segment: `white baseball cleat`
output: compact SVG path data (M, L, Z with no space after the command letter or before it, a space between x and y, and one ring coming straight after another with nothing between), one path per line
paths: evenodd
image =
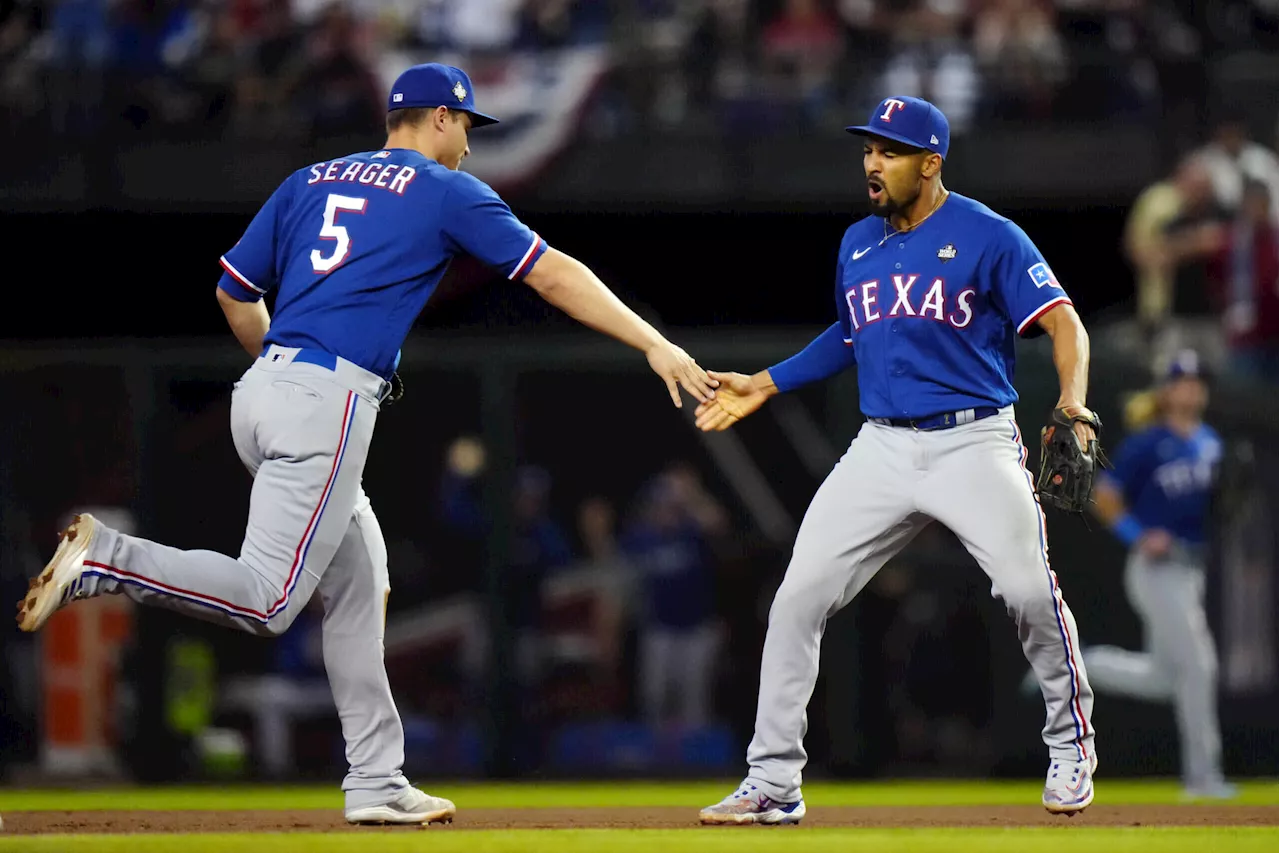
M700 823L705 824L750 824L779 825L798 824L807 813L803 799L788 803L772 800L755 786L744 782L741 786L719 803L700 810Z
M30 581L28 593L18 605L17 623L22 631L32 632L40 628L56 610L80 594L79 584L88 548L96 532L97 520L86 512L75 516L63 533L53 557L40 574Z
M1096 756L1084 761L1052 760L1047 775L1042 800L1044 807L1051 813L1071 816L1082 811L1093 802L1094 794L1093 774L1096 770L1097 762Z
M414 824L451 823L456 813L455 804L447 799L431 796L414 787L409 787L397 799L385 804L346 810L345 817L349 824Z

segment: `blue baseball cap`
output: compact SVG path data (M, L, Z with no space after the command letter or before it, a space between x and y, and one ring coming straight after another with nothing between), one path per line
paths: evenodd
M866 125L845 127L846 131L856 135L872 135L897 141L907 145L937 153L945 159L949 148L949 123L941 111L929 102L918 98L903 96L893 96L883 99L873 111Z
M1166 367L1163 378L1166 382L1186 377L1204 378L1204 372L1197 351L1190 349L1184 349L1177 352Z
M412 108L432 108L443 106L466 112L471 116L473 128L499 123L497 118L476 111L472 84L467 74L459 68L436 63L427 63L413 66L401 73L392 86L388 99L388 111Z

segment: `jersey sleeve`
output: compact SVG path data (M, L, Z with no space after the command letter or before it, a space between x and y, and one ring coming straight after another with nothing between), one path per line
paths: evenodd
M466 173L458 173L451 182L444 203L443 227L448 239L455 249L468 254L500 272L510 280L521 280L547 249L547 243L517 218L506 203L488 185Z
M281 184L257 213L238 242L219 259L224 272L217 286L235 299L246 302L258 301L278 283L279 276L277 247L281 237L281 224L291 198L292 187L290 179Z
M836 306L837 320L836 324L839 328L842 339L845 344L852 347L853 342L850 310L843 283L843 260L848 239L847 235L842 241L837 260L834 281L834 294Z
M998 302L1021 335L1026 333L1040 317L1057 305L1073 304L1040 252L1021 228L1012 222L1004 222L999 234L990 272L993 277L993 288Z

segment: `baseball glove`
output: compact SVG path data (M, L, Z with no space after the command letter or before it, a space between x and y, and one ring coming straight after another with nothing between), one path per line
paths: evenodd
M1054 410L1047 425L1041 430L1041 458L1036 490L1041 500L1065 512L1082 514L1090 502L1095 473L1099 465L1110 467L1098 441L1102 428L1100 418L1091 410L1084 407L1063 407ZM1082 421L1093 426L1096 435L1082 448L1073 428L1074 421Z

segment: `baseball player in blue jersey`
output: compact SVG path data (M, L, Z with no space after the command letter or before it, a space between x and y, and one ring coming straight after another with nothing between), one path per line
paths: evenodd
M416 790L403 776L403 731L385 673L382 644L389 591L386 546L361 480L380 405L392 390L403 340L454 257L469 253L587 325L641 351L680 408L680 386L702 403L710 399L715 382L685 353L624 305L583 264L555 250L517 219L492 188L457 168L468 153L468 129L497 122L476 110L470 78L458 68L429 64L411 67L396 80L389 96L385 146L312 165L287 177L254 217L239 242L224 255L216 296L237 339L254 359L232 394L231 431L238 455L254 477L246 535L238 558L207 551L185 551L123 534L87 514L79 514L64 533L55 554L18 606L19 626L34 632L61 606L77 599L113 593L263 636L279 636L316 592L324 599L323 654L346 742L345 817L351 823L426 823L453 819L454 803ZM261 297L275 291L274 317L269 315Z
M1123 578L1128 600L1143 622L1147 651L1135 652L1111 646L1085 647L1084 656L1096 690L1139 699L1173 703L1181 744L1182 777L1187 795L1214 798L1232 797L1236 790L1224 780L1221 763L1221 741L1217 710L1217 656L1204 609L1207 524L1222 453L1222 440L1202 419L1208 391L1194 351L1183 351L1171 363L1158 390L1159 421L1128 436L1117 449L1113 471L1105 472L1097 484L1095 511L1130 549Z
M724 430L761 407L769 398L857 365L863 427L812 500L798 533L792 559L772 604L763 652L755 734L747 753L749 771L743 783L721 802L701 810L703 824L798 823L806 813L801 791L807 706L818 674L820 644L827 619L851 601L883 565L934 519L950 528L978 562L1015 621L1026 656L1038 678L1048 710L1043 736L1051 758L1041 801L1050 812L1074 814L1092 803L1096 762L1091 714L1093 696L1080 657L1076 625L1049 564L1043 515L1014 412L1014 339L1037 324L1051 336L1060 385L1059 407L1085 412L1089 340L1069 298L1037 248L1017 225L979 203L944 188L940 176L949 148L949 124L937 107L916 98L891 97L877 105L867 124L846 129L864 138L863 161L871 203L876 213L848 227L838 252L835 281L836 321L799 354L755 375L710 372L721 383L714 400L699 406L696 423L705 431ZM1084 446L1094 438L1093 426L1075 422L1073 432Z

